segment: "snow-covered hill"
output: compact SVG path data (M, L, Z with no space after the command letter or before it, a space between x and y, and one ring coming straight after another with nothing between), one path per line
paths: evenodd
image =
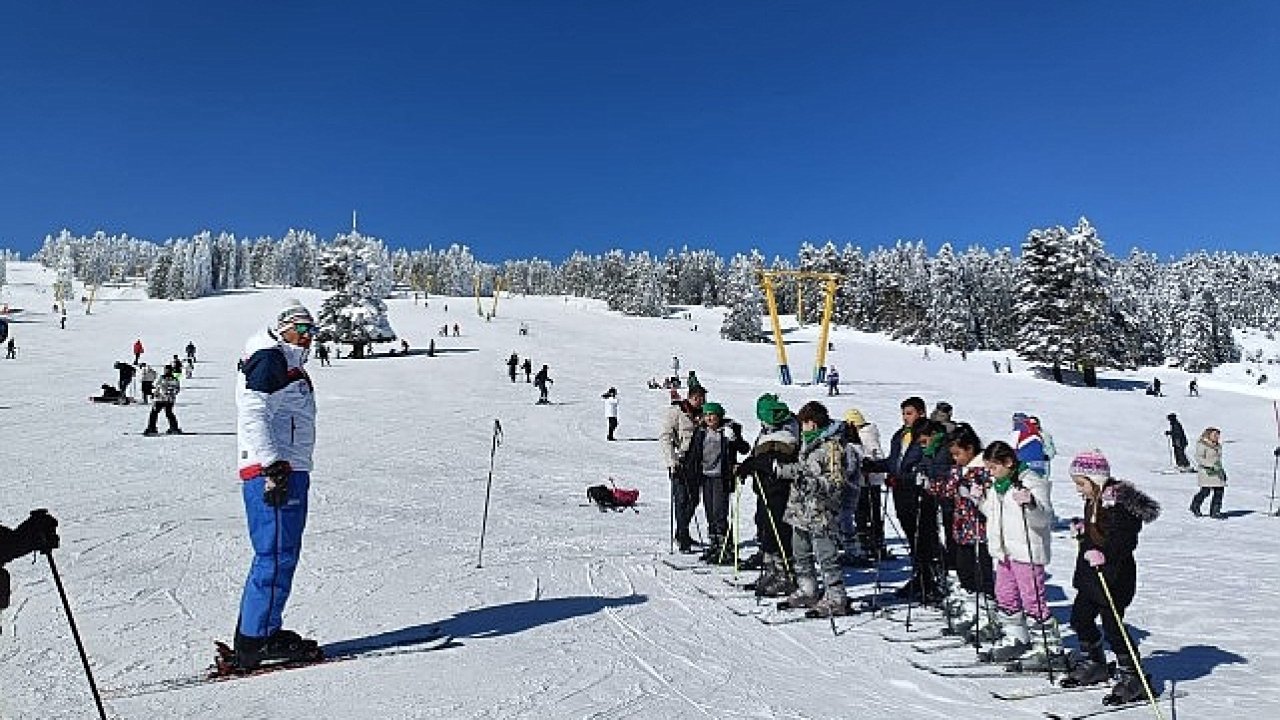
M320 410L320 435L305 548L285 622L325 642L355 640L437 624L459 637L459 647L422 655L367 659L174 692L108 700L115 718L381 718L843 717L985 719L1091 706L1096 696L1076 695L1008 703L992 699L987 690L1042 685L1043 678L943 679L912 668L909 659L964 660L971 651L925 656L881 636L902 626L866 617L841 619L837 638L825 622L766 626L709 596L735 593L715 576L673 571L667 566L668 494L654 439L667 394L644 387L679 355L731 414L750 425L756 395L777 390L792 407L826 394L815 387L776 387L773 348L720 341L718 311L691 308L691 319L636 319L608 313L599 302L557 297L503 297L491 323L477 316L474 298L431 298L428 307L403 298L389 301L391 324L417 348L436 338L438 354L351 361L312 368ZM243 341L294 295L317 309L323 294L309 290L241 291L184 302L145 300L135 288L99 292L91 316L74 306L64 331L50 311L52 275L31 264L11 263L1 302L24 310L10 317L19 358L0 361L0 520L12 526L32 507L49 507L61 520L62 547L56 555L101 687L107 690L198 671L210 661L212 639L230 637L250 556L235 465L233 382ZM1106 452L1117 475L1133 480L1164 504L1165 514L1141 536L1139 594L1129 613L1152 673L1190 693L1178 702L1179 717L1272 717L1279 713L1280 653L1275 646L1275 608L1280 605L1280 518L1266 517L1277 439L1274 384L1258 386L1242 364L1200 377L1201 398L1186 397L1186 374L1166 369L1104 374L1104 389L1061 386L1035 378L1015 357L1013 375L991 370L1004 354L931 354L863 333L835 331L830 361L840 368L845 393L829 402L834 415L856 405L888 435L898 423L898 403L909 394L948 402L988 440L1005 437L1013 411L1036 413L1057 442L1053 500L1061 517L1081 507L1064 472L1069 455L1094 446ZM37 719L90 717L91 700L46 566L13 561L14 599L0 636L0 717ZM143 438L146 409L86 403L138 337L157 363L195 341L201 362L179 398L178 418L192 436ZM1225 521L1197 519L1186 512L1195 477L1157 472L1171 465L1163 433L1168 412L1177 412L1191 435L1212 424L1222 428L1229 476ZM603 513L584 505L584 487L610 479L642 491L640 513ZM553 405L536 407L533 386L508 382L503 361L512 351L551 367ZM1055 538L1050 597L1063 620L1071 597L1072 542ZM476 557L494 419L502 424L483 569ZM809 376L816 328L788 333L794 377ZM607 443L600 394L611 385L620 391L622 442ZM855 595L869 590L870 572L849 572ZM1141 389L1158 374L1168 397L1150 398ZM434 337L442 324L456 322L461 338ZM743 496L743 515L750 519L755 498Z

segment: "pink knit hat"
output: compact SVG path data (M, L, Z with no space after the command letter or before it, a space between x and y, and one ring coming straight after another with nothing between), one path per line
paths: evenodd
M1111 471L1109 462L1099 449L1092 449L1080 453L1074 457L1070 465L1069 473L1072 477L1081 476L1086 477L1101 488L1111 476Z

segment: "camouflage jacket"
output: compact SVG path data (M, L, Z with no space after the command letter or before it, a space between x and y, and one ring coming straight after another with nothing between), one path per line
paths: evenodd
M814 441L803 444L795 462L777 465L777 475L792 482L784 520L794 527L817 534L835 533L843 494L847 490L844 422L831 422Z

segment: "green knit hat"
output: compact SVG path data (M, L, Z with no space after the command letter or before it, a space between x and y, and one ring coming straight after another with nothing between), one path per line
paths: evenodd
M714 402L705 402L701 407L703 415L719 415L722 419L725 415L725 410L721 404Z
M756 416L763 424L774 425L782 423L791 416L791 412L785 403L779 400L777 394L764 394L756 400Z

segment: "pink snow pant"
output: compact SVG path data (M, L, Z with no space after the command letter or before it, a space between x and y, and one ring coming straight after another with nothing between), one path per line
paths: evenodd
M1046 573L1043 566L1005 558L996 564L995 573L995 595L998 608L1008 614L1012 614L1021 611L1035 621L1042 621L1050 617L1045 596Z

